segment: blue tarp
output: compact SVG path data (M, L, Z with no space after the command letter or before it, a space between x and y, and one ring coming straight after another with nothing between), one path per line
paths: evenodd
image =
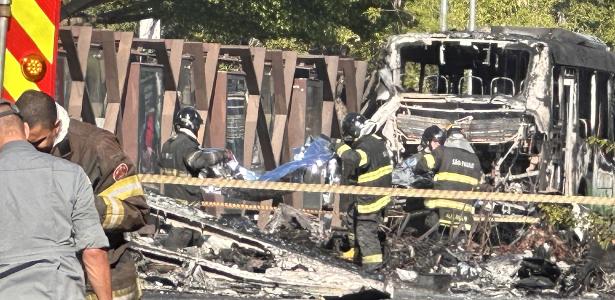
M299 159L284 164L273 170L267 172L257 178L258 181L279 181L286 176L300 169L305 169L310 168L315 165L322 166L326 164L329 160L333 158L333 153L329 148L330 142L322 137L316 137L303 152L297 155Z

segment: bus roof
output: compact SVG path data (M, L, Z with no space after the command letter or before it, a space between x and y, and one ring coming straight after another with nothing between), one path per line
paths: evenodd
M615 54L609 51L609 47L603 42L595 37L574 32L558 28L542 28L520 27L491 27L491 34L499 37L514 38L527 38L546 43L550 48L555 64L581 67L610 72L615 72Z
M609 47L598 38L558 28L542 28L524 27L494 26L486 31L467 32L463 31L451 31L443 33L411 33L392 36L388 42L387 48L396 48L409 42L423 40L452 40L469 39L475 42L479 40L498 42L523 42L527 43L540 42L547 44L554 60L554 64L585 68L608 72L615 73L615 54L609 51Z

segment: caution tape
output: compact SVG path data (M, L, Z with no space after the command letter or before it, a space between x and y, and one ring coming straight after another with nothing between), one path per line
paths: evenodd
M392 188L337 185L256 181L248 181L219 178L206 178L176 177L163 175L145 174L138 174L141 182L148 183L175 184L197 186L213 186L221 188L232 188L297 192L334 193L338 194L361 195L433 198L460 200L504 201L513 202L552 203L569 204L600 205L615 206L615 198L611 197L579 196L539 194L521 194L493 192L455 191L443 190Z
M496 215L490 216L474 215L472 220L479 221L489 221L497 223L518 223L535 224L540 223L541 219L537 217L522 216L516 215Z
M247 204L238 203L220 202L208 201L204 201L199 204L204 207L219 207L231 209L253 210L258 211L272 211L277 209L277 207L267 205ZM339 214L333 211L328 211L312 209L298 209L301 211L310 214L324 214L322 213L329 214L337 215Z
M535 224L540 222L540 218L514 215L493 215L489 216L479 215L474 215L472 220L479 221L489 221L499 223L520 223ZM236 209L260 211L272 211L279 208L267 205L248 204L224 202L204 201L199 204L204 207L218 207L232 209ZM310 209L298 209L305 213L317 215L322 214L330 214L335 215L344 214L346 213L338 213L334 211L329 211Z

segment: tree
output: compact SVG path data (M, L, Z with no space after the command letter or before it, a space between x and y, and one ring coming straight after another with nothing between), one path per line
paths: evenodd
M350 55L366 58L373 49L366 49L366 45L372 48L378 47L371 41L380 40L387 35L392 24L407 21L403 11L397 10L394 6L397 1L379 0L261 0L257 1L231 0L174 1L166 0L114 0L74 14L98 26L106 26L122 24L123 29L136 27L136 20L149 17L161 19L163 35L168 38L181 38L233 44L245 44L252 38L256 38L268 46L279 48L339 54L349 45L351 51Z
M370 60L390 35L408 32L438 31L440 0L301 0L203 0L183 1L161 0L74 0L65 2L67 16L79 17L94 25L124 30L136 30L138 20L151 17L161 19L163 35L168 38L180 38L230 44L246 44L254 37L268 47L331 54L344 54L345 49L350 48L349 56ZM603 0L477 0L477 28L499 25L550 27L562 27L575 31L595 35L611 45L615 45L615 20L609 16L615 9L615 2ZM450 29L466 30L469 15L468 0L449 0L448 24Z

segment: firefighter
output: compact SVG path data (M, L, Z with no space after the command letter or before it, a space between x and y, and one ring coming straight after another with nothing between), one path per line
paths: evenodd
M417 166L421 161L423 161L428 164L427 169L433 170L434 163L435 163L433 154L434 150L440 147L445 143L446 137L446 132L436 125L433 125L424 130L422 135L420 144L418 148L419 152L415 154L417 162ZM433 178L433 172L425 172L423 168L417 169L416 165L412 168L413 174L420 175L427 179L431 181Z
M480 162L474 150L471 145L465 138L460 127L454 125L448 130L446 140L443 146L435 148L429 153L424 155L415 168L417 173L423 173L432 172L435 174L434 179L434 189L443 190L471 191L478 187L482 172ZM441 225L449 227L455 227L462 224L466 229L470 228L472 221L471 217L474 213L474 209L471 203L467 203L462 201L445 199L426 199L424 202L425 207L436 210L438 214L437 222Z
M419 147L419 153L424 156L433 152L437 148L444 144L446 137L446 132L436 125L432 125L424 130Z
M432 153L443 145L446 139L446 132L437 125L433 125L424 130L418 149L419 152L413 155L412 161L416 163L409 166L413 176L413 180L410 186L414 188L429 189L433 188L433 180L434 174L432 170L435 163ZM410 197L406 199L404 209L408 212L412 212L413 214L406 215L408 225L416 230L420 233L424 233L432 227L426 224L427 217L434 213L424 206L424 198L418 197ZM420 167L417 171L417 166L421 161L425 161L429 166L430 171L426 172Z
M180 109L174 117L173 123L175 134L168 139L163 145L162 151L161 168L163 175L187 177L198 177L200 170L196 168L193 154L197 152L201 149L197 136L203 121L197 110L189 106ZM177 185L166 184L164 187L164 194L169 197L191 201L202 201L201 189L195 186Z
M137 280L136 268L133 259L127 251L128 243L124 238L124 233L136 231L146 224L145 219L149 210L141 184L136 175L135 166L122 150L115 135L93 125L71 119L63 108L55 103L52 97L40 91L29 90L23 93L16 103L22 114L24 121L29 124L31 129L28 141L38 149L66 159L81 166L88 176L95 195L95 205L110 245L108 254L111 271L111 282L114 299L140 299L141 293ZM96 299L95 295L89 291L87 299Z
M384 140L372 132L372 128L364 117L357 113L348 113L342 122L343 141L335 141L332 146L336 154L342 161L342 180L344 184L351 184L360 186L379 187L391 187L392 175L392 162ZM363 269L370 274L383 266L382 249L378 234L379 225L383 220L385 209L390 201L390 196L375 196L361 195L352 197L353 202L351 214L351 225L354 230L354 242L360 252ZM351 249L350 253L354 253L354 249Z

